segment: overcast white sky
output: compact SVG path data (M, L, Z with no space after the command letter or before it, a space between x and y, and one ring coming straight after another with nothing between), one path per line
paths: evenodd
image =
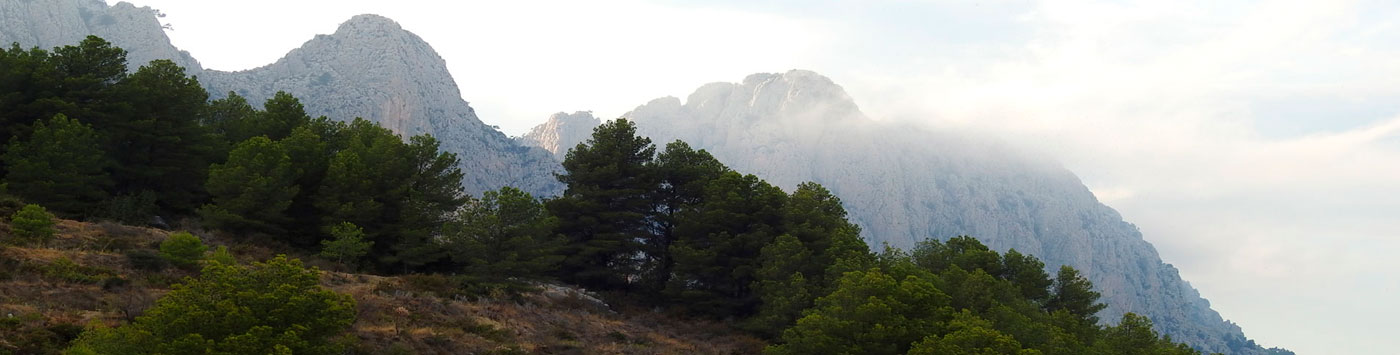
M741 1L359 1L228 1L133 0L166 12L172 40L211 69L236 70L262 66L357 13L377 13L394 19L429 42L444 56L464 95L484 121L516 136L557 111L589 110L611 119L657 96L685 96L705 82L739 81L749 73L813 69L842 84L869 115L881 120L922 122L934 127L982 132L1056 156L1107 203L1141 228L1146 238L1224 315L1265 346L1283 346L1305 354L1378 354L1394 351L1400 327L1400 19L1400 4L1387 1Z

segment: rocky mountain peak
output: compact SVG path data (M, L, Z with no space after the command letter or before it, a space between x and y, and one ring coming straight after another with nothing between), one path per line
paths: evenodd
M561 112L551 115L546 122L534 128L525 135L515 138L521 145L539 147L554 153L555 158L562 161L567 151L577 144L590 138L594 127L600 125L601 121L589 112L579 111L571 114Z

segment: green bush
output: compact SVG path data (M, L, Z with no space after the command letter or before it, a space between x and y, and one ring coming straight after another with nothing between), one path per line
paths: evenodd
M11 216L10 221L13 236L21 243L43 243L53 238L56 232L54 227L55 225L54 216L41 206L33 204L25 205L25 206Z
M117 328L96 328L84 333L67 353L77 354L340 354L346 346L336 338L347 331L355 319L355 305L352 297L324 289L319 284L319 270L304 268L300 261L280 256L266 262L245 266L210 263L198 277L177 285L133 322Z
M125 254L130 265L134 268L141 270L158 272L163 270L170 265L168 261L154 250L146 249L136 249L129 251Z
M160 255L172 264L184 268L188 268L196 266L204 257L204 255L208 249L199 238L187 232L178 232L170 235L159 245Z
M84 266L80 265L66 257L60 257L49 264L41 266L40 269L44 277L52 281L91 284L97 283L116 274L114 271L103 268Z

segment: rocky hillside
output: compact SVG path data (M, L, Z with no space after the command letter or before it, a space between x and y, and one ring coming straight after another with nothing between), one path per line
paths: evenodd
M157 11L123 2L110 7L99 0L0 0L0 40L19 43L23 47L49 48L76 43L88 34L98 35L129 51L129 64L133 69L154 59L172 59L197 77L215 99L232 90L258 104L282 90L301 98L309 114L347 121L360 116L404 135L431 134L441 142L444 150L458 154L465 177L464 185L473 195L510 184L536 194L553 195L563 190L551 175L558 163L544 150L517 144L506 135L482 123L461 95L442 58L425 41L386 18L374 15L359 15L342 24L334 34L317 36L273 64L249 70L230 72L203 69L189 54L173 47L162 29Z
M824 184L842 198L871 245L885 243L906 248L923 239L971 235L1000 250L1014 249L1042 257L1052 268L1067 264L1087 272L1109 305L1103 319L1116 319L1127 311L1148 315L1160 329L1178 340L1212 352L1253 355L1265 351L1245 338L1239 327L1225 320L1143 239L1138 229L1101 202L1072 173L1048 159L1021 154L994 142L866 119L844 90L827 78L808 71L793 71L782 74L753 74L740 83L712 83L699 88L684 101L671 97L653 100L624 116L637 122L641 133L660 145L678 138L707 151L736 170L753 173L786 189L808 180ZM555 118L530 133L537 137L565 137L577 134L539 132L561 126ZM545 147L558 152L579 142L551 140Z
M617 312L577 289L550 285L517 299L468 299L454 295L445 280L436 275L389 277L326 271L321 273L321 286L352 296L356 303L356 319L349 332L352 349L359 354L512 354L535 353L560 354L718 354L757 353L764 343L720 323L675 318L646 310ZM60 219L56 237L41 247L0 245L0 354L55 354L93 322L116 326L133 320L183 278L196 275L196 271L167 267L152 268L153 259L135 256L157 254L152 248L171 232L104 222L95 224ZM276 250L200 233L208 244L226 244L242 263L270 258ZM306 258L310 264L334 267L332 263ZM0 236L9 233L8 225L0 224Z
M551 115L546 122L534 128L523 136L515 138L517 142L523 145L543 148L553 153L556 159L563 160L568 150L578 143L590 138L594 127L600 125L601 121L589 112L580 111L572 114L561 112Z

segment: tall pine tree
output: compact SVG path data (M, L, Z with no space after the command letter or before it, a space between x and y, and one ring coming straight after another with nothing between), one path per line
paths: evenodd
M657 188L658 181L650 165L656 150L650 139L636 135L636 125L625 119L617 119L596 127L592 137L569 151L563 163L564 173L556 176L567 187L563 195L547 204L551 213L561 219L557 231L565 237L564 260L560 269L562 279L588 288L617 289L628 287L641 270L643 240L651 232L649 217L655 210L649 194Z

